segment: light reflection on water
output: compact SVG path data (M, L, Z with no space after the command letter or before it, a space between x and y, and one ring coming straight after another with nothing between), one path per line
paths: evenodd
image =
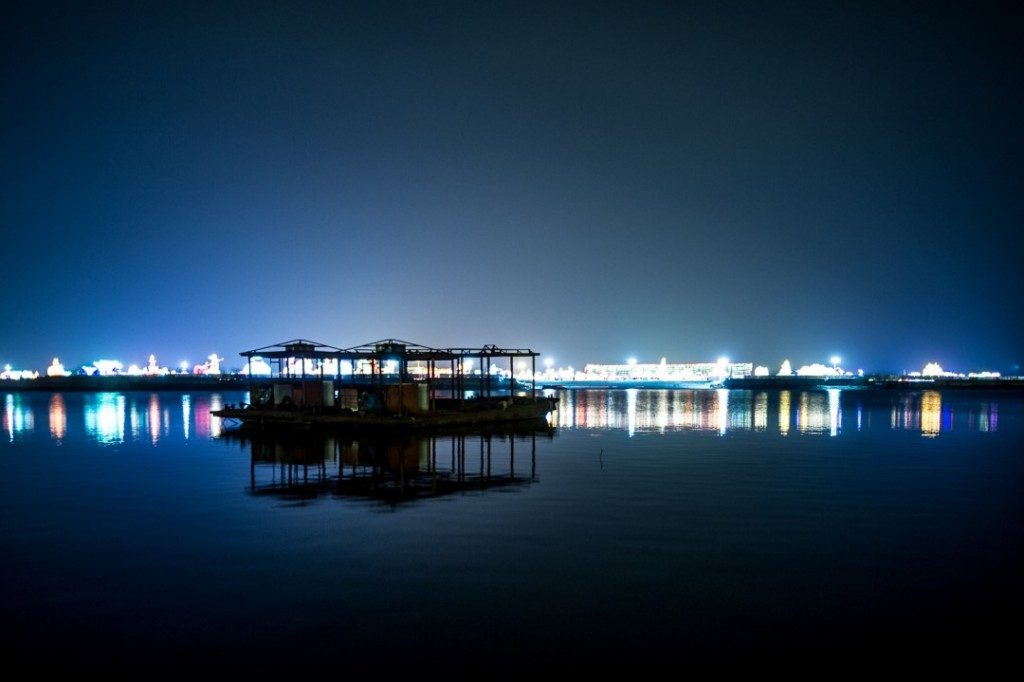
M639 432L698 431L722 434L739 431L774 432L786 437L793 429L800 434L835 436L881 426L872 422L862 399L870 395L876 413L882 400L889 415L888 429L915 432L929 438L955 431L990 433L999 429L999 397L960 394L954 403L940 391L896 392L843 391L839 389L790 391L700 390L633 390L583 390L559 392L558 410L551 415L551 425L561 428L626 430L631 437ZM223 420L209 414L225 405L225 397L218 393L121 394L111 392L82 394L83 432L98 443L111 444L147 440L154 446L174 433L186 440L215 438L223 434ZM35 430L37 404L24 393L5 394L2 426L8 442ZM69 428L67 396L56 392L48 397L47 414L50 438L58 444L67 438Z
M863 400L870 393L833 388L825 390L778 391L712 390L650 390L628 389L624 391L589 390L565 391L559 394L559 409L553 416L553 425L568 429L624 429L631 436L638 432L662 432L673 430L717 432L722 435L735 431L774 431L785 437L793 429L799 433L834 437L868 428ZM888 428L919 433L926 438L954 431L996 432L998 426L998 399L958 400L955 406L937 390L906 393L871 392L872 400L888 400L890 416Z
M223 429L222 419L211 415L210 411L222 408L225 401L219 393L207 394L153 393L146 395L106 392L102 393L71 394L53 393L48 395L45 413L51 439L59 445L68 437L69 430L83 432L88 438L102 444L148 441L155 446L164 438L180 434L186 441L193 437L205 439L219 437ZM31 393L7 393L4 397L2 428L9 442L33 433L40 402L33 400ZM80 405L81 422L69 419L68 399L73 394L72 406ZM180 419L172 418L172 408L180 415Z
M64 402L62 394L56 393L50 397L48 415L50 432L53 439L58 443L62 442L66 433L67 425L67 419Z
M702 655L718 666L724 649L760 656L770 648L791 662L815 650L828 652L824 663L920 641L905 660L913 663L977 638L989 650L1012 651L1014 631L1002 626L1020 612L1019 581L1024 543L1020 490L1024 467L1018 454L1024 404L1020 392L845 390L841 391L595 390L558 393L554 434L485 434L231 433L209 411L241 400L242 393L3 393L1 453L6 469L0 544L5 550L3 641L37 663L59 646L105 666L113 652L132 652L160 666L205 641L213 652L262 666L267 659L337 665L337 660L382 661L399 649L419 670L440 651L456 651L468 669L492 670L495 660L523 660L531 671L603 660L616 651L631 671L650 663L669 667Z

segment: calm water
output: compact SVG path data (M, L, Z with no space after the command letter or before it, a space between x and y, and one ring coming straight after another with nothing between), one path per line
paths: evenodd
M999 657L1017 638L1017 627L1003 623L1021 609L1024 396L970 392L629 391L564 392L550 431L429 438L326 436L282 438L233 436L208 410L242 398L237 394L2 394L2 626L6 649L37 661L112 663L158 661L165 665L213 659L238 669L323 664L341 668L415 666L429 671L707 660L717 656L841 654L860 660L882 654Z

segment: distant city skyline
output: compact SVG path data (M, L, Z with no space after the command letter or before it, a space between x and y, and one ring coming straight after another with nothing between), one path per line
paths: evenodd
M55 355L74 365L107 356L138 364L153 353L173 365L218 353L233 364L241 350L300 336L345 346L391 335L433 346L491 344L533 347L563 366L628 359L696 361L728 356L763 364L826 362L834 353L867 370L900 372L932 362L955 368L1024 373L1024 280L1018 273L1024 147L1019 8L987 3L799 3L732 6L728 3L227 3L175 4L34 2L5 7L0 28L4 106L0 112L0 222L4 259L4 310L0 320L0 364L44 369Z
M724 356L700 359L695 358L681 359L666 355L656 359L630 357L617 361L587 360L581 363L560 363L555 355L542 353L537 360L537 371L552 369L562 372L572 370L581 373L588 365L603 366L654 366L665 363L672 365L691 364L750 365L750 371L767 369L770 375L795 373L799 369L836 367L850 374L921 373L952 371L958 373L996 372L1015 374L1013 370L979 366L962 366L938 362L933 358L925 358L917 364L896 370L851 365L844 357L834 354L826 358L796 359L787 356L775 364L748 358L731 358ZM124 374L201 373L233 373L245 370L244 358L220 357L214 352L199 360L193 361L184 356L177 362L162 359L152 352L143 363L132 357L126 359L109 354L102 354L90 360L72 361L68 355L52 355L44 365L28 365L13 363L0 357L0 378L11 378L4 375L35 371L41 376L47 376L47 370L55 370L55 375L78 373L83 369L93 367L99 374L118 373Z

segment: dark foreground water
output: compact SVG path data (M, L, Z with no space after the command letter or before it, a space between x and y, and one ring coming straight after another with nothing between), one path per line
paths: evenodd
M1024 399L1020 395L947 392L583 391L563 394L552 431L417 438L322 436L284 438L230 436L208 411L238 394L3 394L0 515L2 634L5 652L37 666L91 664L220 665L243 670L330 668L337 670L415 668L428 673L706 662L825 659L841 667L898 656L906 664L1009 660L1018 643L1021 606Z

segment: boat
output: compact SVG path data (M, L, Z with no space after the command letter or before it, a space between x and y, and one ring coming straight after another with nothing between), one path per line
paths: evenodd
M532 365L539 354L527 348L500 348L494 345L477 348L435 348L389 338L345 349L303 339L297 339L240 353L246 358L250 397L246 404L226 406L210 414L240 423L262 427L304 428L319 427L425 429L541 420L557 406L554 398L538 395L534 384L520 385L512 375L512 363L518 358L529 358ZM499 382L495 369L501 361L508 361L509 379ZM480 375L467 372L474 362L479 363ZM270 372L259 376L253 367L266 367ZM466 391L467 378L475 390Z

